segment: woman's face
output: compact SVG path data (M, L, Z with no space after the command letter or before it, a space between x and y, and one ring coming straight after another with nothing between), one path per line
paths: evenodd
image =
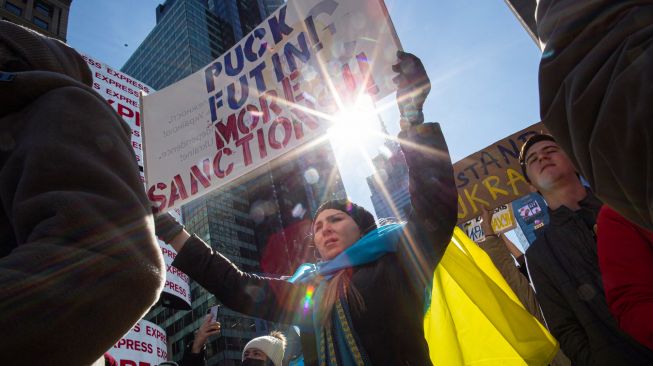
M347 213L334 209L324 209L315 219L313 225L313 230L314 242L322 259L328 260L332 259L354 243L361 237L361 232L356 223Z
M262 351L256 348L250 348L246 350L245 351L243 360L247 359L260 360L266 361L268 359L266 354Z

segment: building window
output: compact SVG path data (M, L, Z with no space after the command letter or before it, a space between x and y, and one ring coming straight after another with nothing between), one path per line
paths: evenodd
M22 9L14 4L10 3L11 2L6 2L5 5L5 9L14 14L18 16L21 16L22 14Z
M52 16L52 7L40 1L37 1L34 6L34 9L39 13L45 16L50 17Z
M32 20L33 23L40 28L47 30L49 29L49 25L48 22L36 17L35 16Z

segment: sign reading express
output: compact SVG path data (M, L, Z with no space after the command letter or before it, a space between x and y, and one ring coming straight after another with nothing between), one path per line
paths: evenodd
M131 142L140 170L141 179L144 183L144 176L140 110L139 101L139 91L142 90L148 93L153 91L150 87L139 81L88 55L81 55L87 63L93 74L93 89L104 98L116 111L124 121L128 124L132 131ZM180 309L190 309L190 296L188 276L171 265L176 255L176 251L169 245L159 240L159 242L166 266L166 282L163 290L165 305ZM177 221L181 222L181 216L179 212L172 210L170 212Z
M537 123L489 146L461 160L454 164L454 173L458 194L458 224L465 222L480 215L480 206L494 208L508 203L531 192L530 186L523 176L519 162L519 155L521 147L526 140L531 136L538 133L547 133L543 123Z
M144 183L144 177L140 111L139 98L139 90L149 93L153 91L150 87L138 81L106 64L99 61L88 55L81 55L91 70L93 77L93 89L99 94L107 100L107 101L130 127L132 131L131 141L131 145L135 153L137 162L140 169L141 179Z
M141 320L107 352L116 359L119 366L155 366L167 360L167 339L165 331L153 323L145 320Z

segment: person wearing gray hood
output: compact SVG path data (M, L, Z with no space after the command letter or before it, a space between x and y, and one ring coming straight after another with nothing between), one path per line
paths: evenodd
M130 146L130 129L104 99L91 89L92 74L81 56L63 43L5 21L0 21L0 182L0 325L0 364L43 365L88 365L95 361L130 329L156 301L163 286L165 268L154 234L151 210L142 185L134 153Z

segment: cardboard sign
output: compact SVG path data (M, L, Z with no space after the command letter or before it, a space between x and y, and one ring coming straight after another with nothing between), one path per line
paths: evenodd
M145 320L141 320L107 352L116 359L119 366L156 366L160 363L167 360L167 337L165 331L153 323Z
M139 98L141 90L147 93L153 92L153 89L141 82L96 59L91 56L82 54L82 56L88 65L93 75L93 89L99 94L107 100L107 101L130 127L132 131L131 141L131 145L135 153L137 162L140 169L141 180L145 183L144 174L142 145L141 126L141 120Z
M503 139L459 161L454 164L454 175L458 193L458 224L462 223L480 215L480 207L484 205L488 207L496 207L504 205L531 192L530 186L523 176L519 162L519 153L524 142L531 136L537 133L548 133L542 123L538 123Z
M289 152L301 153L299 146L323 135L342 106L353 105L363 93L377 100L394 91L392 64L397 62L396 54L399 44L382 0L349 1L319 0L290 0L222 56L196 73L160 91L143 97L143 130L145 165L148 196L160 212L179 206L203 195Z
M511 205L503 205L498 207L492 211L492 228L496 234L502 233L513 229L516 225L515 217ZM485 240L485 234L482 230L481 226L482 220L480 216L476 218L466 222L461 225L461 229L475 242L480 242Z

